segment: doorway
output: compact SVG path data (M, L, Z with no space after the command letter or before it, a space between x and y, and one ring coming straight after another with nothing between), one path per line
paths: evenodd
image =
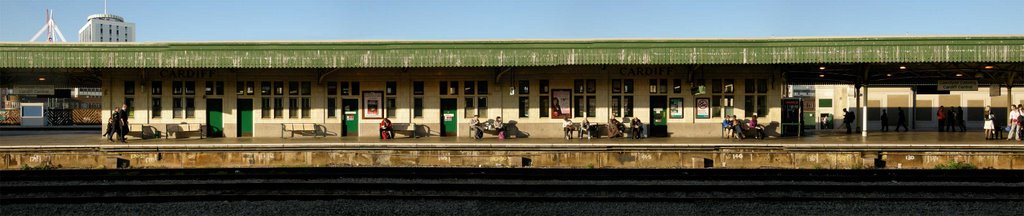
M650 118L648 130L648 136L653 137L668 137L667 126L667 96L650 96Z
M442 129L440 131L441 136L457 136L457 99L441 99L440 103L441 119L442 124L441 125Z
M344 116L342 122L342 136L358 136L358 126L359 122L358 109L358 99L342 99L342 110Z
M206 107L207 137L223 137L223 122L222 103L222 99L206 99Z
M237 99L237 117L236 121L237 125L237 137L253 137L253 99Z

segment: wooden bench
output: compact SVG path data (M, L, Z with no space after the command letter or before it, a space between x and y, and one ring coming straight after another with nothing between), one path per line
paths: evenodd
M176 138L178 138L180 132L184 132L188 133L189 132L196 132L200 134L200 139L205 138L205 124L197 123L180 123L176 124L169 124L165 125L165 132L168 134L165 137L166 140L173 133Z
M144 124L130 123L128 129L129 127L128 131L127 136L132 136L140 138L145 139L143 131L145 127L145 125Z
M498 136L499 133L497 129L493 127L493 123L492 125L493 120L490 120L486 122L481 122L479 128L483 130L480 131L484 134L489 134L494 136ZM470 127L468 128L470 136L471 137L475 136L475 133L476 127ZM509 124L505 124L507 130L508 125ZM508 136L508 134L505 135Z
M314 123L281 123L282 129L281 134L281 138L284 138L284 133L288 131L291 135L291 137L294 137L295 133L306 134L308 133L313 134L314 138L321 136L322 133L319 133L318 129L318 125ZM327 135L322 135L325 137Z
M397 134L401 134L414 138L419 138L416 133L417 129L417 125L414 123L396 123L392 124L392 126L393 131Z
M590 128L584 128L582 127L582 123L573 123L573 126L576 130L577 136L584 136L588 139L599 137L601 132L605 125L598 123L591 122L590 124ZM589 129L593 129L592 130L588 132Z

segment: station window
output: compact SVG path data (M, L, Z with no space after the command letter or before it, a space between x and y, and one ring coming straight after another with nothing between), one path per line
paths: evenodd
M520 96L518 104L519 108L518 113L519 113L519 117L523 117L524 118L529 117L529 97L527 96Z
M724 116L730 116L734 114L734 102L735 94L734 87L735 79L712 79L711 87L712 91L711 112L713 118L720 118Z
M573 98L573 117L596 117L596 97L595 95L596 91L596 80L592 79L576 79L574 82L574 91L576 94Z
M529 84L529 80L522 80L518 81L518 94L523 95L529 95L530 91Z
M385 91L386 95L396 95L397 93L397 83L394 81L389 81L387 82L386 83L386 87Z
M250 95L250 96L255 94L255 82L253 81L248 81L244 82L239 80L236 84L236 95Z
M540 94L546 94L550 92L549 83L549 81L547 80L540 80L539 83Z
M682 84L681 79L673 79L672 86L672 93L677 94L683 93L682 92Z
M337 118L337 104L338 86L338 82L328 82L326 87L327 95L326 104L327 102L327 118Z
M667 79L650 79L649 82L649 92L653 94L664 94L668 92L667 81Z
M172 114L172 118L194 118L195 106L195 81L172 81L172 103L173 107Z
M480 117L487 118L487 101L486 97L485 92L477 91L474 87L469 87L462 90L465 96L464 101L465 106L464 109L464 117L469 118L474 116L472 115L479 115ZM450 91L458 90L458 81L453 81L449 83L449 87ZM473 82L475 81L464 81L465 84L472 86L475 84L482 85L486 86L485 81ZM455 92L456 95L459 92Z
M611 88L612 92L611 103L611 113L612 117L633 117L633 98L632 94L634 91L634 79L613 79Z
M211 81L206 81L205 84L205 95L223 95L224 93L224 82L222 81L215 81L217 82Z
M423 117L423 108L424 110L423 103L423 98L421 97L417 97L413 99L413 103L414 109L413 117L418 117L416 118Z
M162 81L151 81L151 118L161 118L162 104L161 98L162 92Z
M416 95L424 95L424 82L422 81L414 81L413 84L413 94Z
M756 112L760 118L768 115L767 104L767 94L768 84L767 79L746 79L744 83L745 87L745 93L747 93L744 98L744 112L747 117L753 116Z
M546 95L542 95L539 99L539 104L541 108L540 110L539 117L549 117L550 115L550 97Z
M395 118L396 116L397 110L396 101L397 101L395 97L387 97L385 100L385 115L389 118Z
M124 102L128 107L127 112L130 118L135 116L134 115L134 108L135 86L135 82L133 81L125 81L124 84Z
M299 103L298 98L288 98L288 102L289 118L298 118L299 116Z

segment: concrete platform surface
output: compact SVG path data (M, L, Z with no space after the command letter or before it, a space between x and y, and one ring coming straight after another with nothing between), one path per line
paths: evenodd
M828 148L843 149L944 148L1024 151L1024 144L1019 141L993 140L984 140L982 132L954 132L944 133L934 132L870 133L868 137L863 137L858 134L829 134L800 137L771 138L763 140L748 139L744 140L713 138L651 138L638 140L619 138L581 139L517 138L500 140L494 137L480 139L444 137L404 138L387 140L365 137L332 137L320 138L306 137L284 138L199 138L165 139L161 138L147 139L130 138L127 144L111 142L97 135L97 131L18 131L6 130L0 132L0 150L18 150L68 148L138 149L157 148L201 149L222 148L236 149L245 148L256 148L359 149L400 148L512 148L516 149L531 148L587 149L598 148L646 148L653 149L674 148L759 147L813 148L818 149Z

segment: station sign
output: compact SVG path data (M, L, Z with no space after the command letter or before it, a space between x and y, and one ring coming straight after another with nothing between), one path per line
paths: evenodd
M939 80L937 83L937 90L942 91L978 91L978 84L977 80Z
M53 85L14 85L12 95L54 95L55 90Z

